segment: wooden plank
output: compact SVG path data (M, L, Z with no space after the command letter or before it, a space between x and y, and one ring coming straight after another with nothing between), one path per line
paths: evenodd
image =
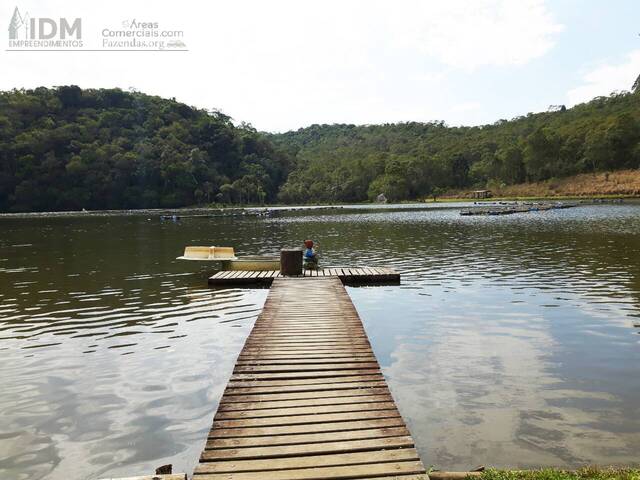
M360 335L364 335L364 329L354 321L346 318L344 322L339 322L339 318L331 318L324 322L311 321L307 322L292 322L284 324L277 324L270 322L259 326L251 335L287 333L287 334L300 332L323 333L321 332L343 334L344 332L355 331Z
M354 347L352 349L344 348L327 349L323 348L314 349L302 348L291 349L289 350L275 347L262 349L256 348L247 351L238 358L250 357L254 357L257 355L264 355L264 357L279 356L297 357L304 356L316 356L321 355L342 356L346 354L351 355L371 355L371 350L365 346L365 347Z
M377 477L385 475L417 474L424 473L424 467L420 461L398 461L391 462L357 465L323 467L283 470L263 472L255 472L200 474L196 475L196 480L317 480L321 479L328 480L340 480Z
M314 359L304 358L276 359L270 359L262 357L257 357L253 359L238 359L235 366L272 366L281 365L285 366L292 365L300 366L309 365L313 365L354 364L360 364L373 363L377 365L375 357L371 356L365 357L344 356L340 357L328 358L318 357Z
M367 363L364 362L360 363L346 363L342 364L338 363L329 364L325 363L315 364L300 364L278 365L235 365L234 374L257 374L315 372L323 372L326 370L333 372L340 370L352 370L357 369L358 371L366 369L371 369L379 371L379 367L376 361Z
M384 382L384 377L379 372L368 375L351 375L316 378L301 378L295 379L287 378L275 380L271 380L263 379L255 380L253 375L246 378L231 379L228 384L229 388L240 387L244 388L253 387L278 386L284 388L284 391L297 387L301 387L317 389L322 385L334 385L334 388L339 388L339 384L346 384L376 382Z
M265 373L253 373L243 374L245 373L232 374L230 382L245 381L252 381L257 380L261 381L272 380L277 380L314 379L319 379L358 376L362 377L369 376L380 376L381 372L377 369L350 369L346 370L329 370L323 371L301 372L297 371L291 372Z
M353 381L322 383L306 382L303 384L289 385L285 382L236 382L228 385L224 395L237 395L260 394L276 393L311 392L333 391L346 390L354 388L372 388L385 387L384 378L375 378L371 379L368 378L364 381Z
M301 346L311 348L323 345L331 348L335 346L369 346L367 336L355 336L351 338L333 335L331 336L321 335L317 336L311 335L293 335L289 336L285 335L276 336L272 337L256 335L248 338L246 344L249 346L276 346L287 345L288 347Z
M351 317L346 310L341 315L327 316L320 318L313 318L311 313L306 317L302 317L294 318L292 315L287 321L281 321L277 319L265 319L258 327L258 329L265 329L270 327L283 329L292 328L323 327L327 328L331 327L350 326L362 325L355 317ZM279 312L280 315L286 315L286 312Z
M291 346L296 344L298 350L305 349L309 350L323 345L327 345L326 351L335 346L341 346L360 345L369 346L368 338L355 330L352 338L346 337L342 332L332 333L321 332L317 333L302 332L300 333L274 332L273 337L265 333L259 333L248 337L246 346L256 348L282 345L283 344Z
M267 358L271 357L276 358L296 358L316 357L320 358L343 357L351 357L374 356L370 348L363 348L351 350L342 350L324 349L298 348L291 350L286 349L268 348L261 349L260 346L243 352L237 357L241 359L245 357L252 358L258 357L263 358Z
M320 321L313 319L303 320L305 319L296 320L292 320L288 322L275 323L270 321L260 325L258 328L257 332L262 333L275 330L290 331L309 329L313 330L326 329L341 329L343 330L356 329L362 332L364 331L361 326L355 320L348 318L345 314L344 321L340 321L339 317L328 318L324 321Z
M202 454L201 461L207 461L227 459L233 459L270 458L329 454L336 453L360 451L368 451L372 454L371 450L392 449L412 449L414 445L411 436L402 436L400 437L386 437L360 440L327 442L278 446L253 447L205 450Z
M343 344L364 343L368 344L368 339L365 334L357 336L352 339L343 335L339 335L335 334L328 337L320 336L316 338L305 336L297 337L294 335L287 335L273 336L256 334L248 337L247 341L247 345L252 345L257 343L260 345L283 344L293 344L300 343L311 346L318 344L328 344L332 345L337 344Z
M398 411L395 407L385 410L363 411L344 413L310 414L312 415L293 415L263 418L233 419L215 420L214 416L213 428L244 428L274 426L290 426L304 424L323 423L327 423L356 420L399 417Z
M209 438L229 438L252 437L282 435L304 434L309 433L319 433L362 430L374 428L405 427L404 422L400 416L396 417L376 419L355 420L344 422L329 422L313 424L260 427L248 428L212 429L209 434Z
M247 345L264 345L285 344L289 345L298 344L313 346L320 344L328 344L332 346L340 344L352 345L357 344L368 345L368 340L365 335L354 332L353 337L349 338L346 334L332 333L328 333L308 334L310 333L297 334L275 333L271 337L267 334L258 334L250 336L247 340Z
M384 463L397 461L418 460L418 456L415 448L399 448L391 450L366 451L347 453L324 454L315 456L310 456L306 454L289 458L280 458L276 461L265 459L260 455L252 459L242 460L243 456L236 457L232 460L202 463L195 470L194 474L215 473L248 472L254 472L303 468L313 468L329 466L356 465L374 463ZM317 446L308 450L326 452L319 447L324 444L313 444ZM248 448L239 450L240 454L254 449ZM345 450L336 449L337 453Z
M335 405L350 405L361 404L367 406L379 402L393 402L391 395L387 393L386 394L363 396L349 396L330 398L320 398L289 400L256 401L250 402L239 402L220 404L218 408L218 412L239 411L248 412L254 410L269 410L275 408L291 408Z
M285 322L267 321L256 327L255 332L261 333L283 331L289 332L302 331L329 331L358 329L363 332L364 330L360 324L354 319L349 318L345 315L342 322L338 316L333 317L329 317L324 321L310 320L306 321L304 320Z
M430 474L424 473L419 474L400 475L386 476L379 476L374 479L366 479L369 480L430 480ZM478 473L482 472L475 472ZM451 480L453 479L448 479Z
M178 473L176 474L165 474L147 475L131 477L121 478L110 477L108 478L104 478L101 480L187 480L187 473Z
M272 339L277 341L286 340L320 340L324 341L333 339L342 340L351 338L360 339L367 338L363 331L354 330L350 332L349 330L339 331L320 330L304 331L297 330L291 331L274 330L270 332L265 331L252 333L248 338L252 340L265 341Z
M334 400L343 397L377 396L390 394L385 385L384 387L369 387L353 388L341 390L319 391L295 392L283 393L265 394L229 395L224 395L220 402L221 406L227 403L244 402L248 403L255 402L286 401L305 399L309 401L314 399L325 400Z
M261 436L253 437L221 438L208 439L205 449L235 448L267 446L280 446L348 440L362 440L374 438L409 436L408 428L404 427L388 427L384 428L377 428L331 432L302 434Z
M313 353L329 353L333 352L338 353L346 351L349 352L358 351L367 352L367 353L371 352L370 344L360 345L332 345L329 347L324 347L316 345L299 345L294 348L290 346L288 348L284 348L280 345L274 345L262 346L258 344L246 346L247 347L242 351L245 353L262 352L262 353L279 352L302 353L300 352Z
M296 363L309 364L324 361L328 363L356 362L373 362L377 359L372 355L365 351L357 352L359 353L344 351L342 354L338 353L331 354L330 356L324 356L320 353L276 354L270 354L262 355L258 352L254 354L249 354L238 357L237 364L255 364L259 362L261 364L279 364Z
M227 386L228 389L251 389L257 391L261 388L267 388L270 392L275 387L281 387L283 392L298 391L305 391L329 389L341 389L365 386L371 386L370 383L384 383L384 377L378 373L371 373L373 374L355 376L351 375L315 378L309 376L301 378L282 378L275 380L255 378L255 376L247 376L246 378L236 379L229 382Z
M288 327L286 328L260 329L257 331L252 333L249 338L268 338L272 336L277 337L283 337L287 338L291 336L298 337L319 337L323 338L332 336L340 338L350 334L360 337L366 337L364 331L356 327L350 328L346 328L336 327L334 331L329 327L307 327L307 328Z
M248 336L248 338L256 338L267 339L271 337L276 337L280 341L282 336L286 338L300 336L307 337L316 335L321 338L333 336L338 337L342 337L351 332L359 337L368 338L365 332L357 323L347 320L343 323L335 319L329 319L326 323L313 322L308 323L293 322L279 325L268 323L262 325Z
M366 350L333 352L333 351L324 352L311 350L309 351L296 351L292 352L284 351L281 352L269 350L258 350L243 354L238 357L239 361L259 359L266 361L271 360L304 359L312 360L317 359L336 359L348 357L361 359L366 358L375 359L375 356L370 352Z
M334 351L331 349L318 349L300 348L293 350L274 349L270 348L266 349L261 349L258 347L241 353L238 358L241 360L245 358L258 358L265 359L272 358L276 359L297 358L323 358L354 357L360 357L367 356L376 357L369 348L355 350L340 350Z
M246 344L251 347L257 348L261 345L271 350L282 350L289 349L299 351L305 349L309 352L309 349L317 348L319 350L324 350L335 349L335 351L348 351L352 348L359 349L363 351L371 345L365 341L320 341L316 342L296 341L285 341L253 342ZM266 351L265 349L260 351Z
M360 323L354 319L349 317L345 312L342 318L339 316L327 317L323 320L309 319L292 319L289 321L276 322L271 320L265 321L258 326L258 331L264 331L276 329L284 330L297 329L317 329L322 328L326 329L337 328L357 328L363 331L363 329Z
M240 411L219 410L214 418L218 420L234 419L278 417L300 415L311 415L337 413L390 410L394 409L395 405L393 401L387 401L385 402L357 403L315 406L292 406L286 407L257 409Z

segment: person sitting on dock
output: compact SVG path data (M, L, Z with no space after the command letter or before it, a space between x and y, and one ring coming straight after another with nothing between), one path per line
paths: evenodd
M318 255L314 248L314 242L308 239L304 241L305 249L303 253L303 268L307 270L316 270L318 267Z

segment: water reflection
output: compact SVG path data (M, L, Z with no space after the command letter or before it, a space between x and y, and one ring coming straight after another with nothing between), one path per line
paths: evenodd
M0 219L0 442L0 477L26 479L94 478L145 473L164 463L173 463L177 470L190 471L199 456L213 414L237 354L265 298L266 290L208 289L204 286L209 267L173 261L186 244L234 245L242 254L273 254L308 237L318 239L324 265L393 265L403 272L403 285L349 289L425 462L449 469L469 468L479 464L529 467L544 465L572 466L582 463L635 463L640 450L640 380L636 374L640 359L640 338L633 326L640 313L640 206L587 207L504 217L459 217L455 208L354 208L330 211L295 212L269 218L184 219L180 224L159 221L156 216L102 216Z

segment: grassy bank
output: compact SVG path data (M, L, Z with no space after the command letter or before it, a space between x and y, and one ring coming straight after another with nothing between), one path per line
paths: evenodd
M593 174L584 174L558 179L551 179L547 181L510 185L492 186L492 200L530 200L551 198L556 200L590 198L629 198L640 197L640 170L633 169ZM437 201L455 200L464 199L469 201L469 191L451 191L441 197Z
M478 477L473 477L485 480L581 480L585 479L602 480L640 480L640 469L622 468L604 468L588 467L574 471L567 471L552 469L546 469L527 471L518 471L498 470L490 469L484 472Z

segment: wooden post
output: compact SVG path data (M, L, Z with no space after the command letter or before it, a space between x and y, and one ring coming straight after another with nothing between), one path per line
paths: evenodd
M302 253L303 253L301 249L282 249L280 257L280 271L281 275L302 275Z

